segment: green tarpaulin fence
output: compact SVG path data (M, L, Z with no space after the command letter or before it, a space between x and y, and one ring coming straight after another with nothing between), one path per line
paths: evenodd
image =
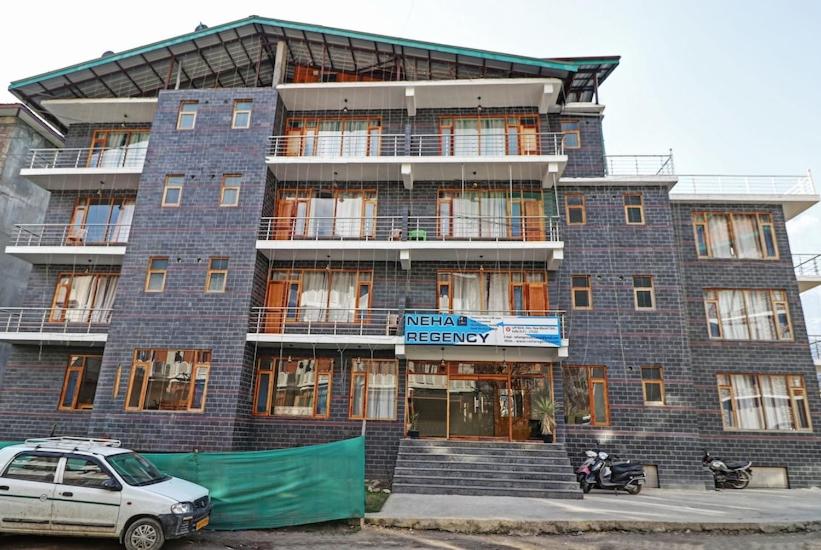
M278 450L241 452L162 453L142 453L163 472L205 486L210 490L213 506L210 528L218 530L232 530L282 527L364 516L364 436L326 444ZM13 443L0 443L1 447Z

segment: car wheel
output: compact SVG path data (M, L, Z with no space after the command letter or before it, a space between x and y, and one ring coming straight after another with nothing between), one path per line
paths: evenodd
M142 518L132 523L126 531L124 538L124 544L127 550L159 550L164 544L164 536L161 525L156 520L149 518Z

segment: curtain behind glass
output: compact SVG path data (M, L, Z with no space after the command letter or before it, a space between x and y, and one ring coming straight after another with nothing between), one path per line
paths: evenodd
M504 193L498 192L486 193L482 195L480 200L481 220L481 233L483 238L505 238L507 235L506 218L507 213L506 206L507 202Z
M149 137L149 132L132 132L130 138L125 155L125 160L124 165L134 167L143 165L146 155Z
M116 167L123 166L129 134L125 132L109 132L106 146L108 148L102 152L98 166L103 167Z
M344 133L342 145L342 156L350 157L351 156L366 156L367 152L368 121L348 121Z
M708 215L708 228L711 240L712 254L715 257L723 257L727 258L732 257L732 253L727 215Z
M453 287L453 293L452 308L455 313L473 312L480 311L481 307L481 290L480 277L478 273L452 273Z
M768 291L747 291L748 303L748 313L750 324L751 338L761 340L772 340L776 339L774 323L774 315L769 301Z
M486 299L488 313L510 315L509 301L509 281L510 277L508 273L491 273L489 276L488 293Z
M67 301L65 317L69 322L83 322L89 320L90 311L89 310L92 306L91 300L94 281L95 276L87 275L82 276L76 276L72 278L72 284Z
M749 375L732 375L732 384L734 389L739 421L739 428L744 429L763 429L760 413L761 411L761 402L759 390L755 376Z
M371 419L393 419L396 406L396 397L397 377L395 363L389 362L370 364L368 371L367 417Z
M353 322L354 312L356 302L355 291L356 273L352 272L333 272L329 300L329 307L328 320L332 321Z
M479 154L479 132L477 126L477 121L474 119L456 119L454 122L454 156L460 155L475 156Z
M301 321L318 321L324 318L326 304L328 299L327 274L321 271L303 273L302 286L302 293L300 303L302 310Z
M725 339L749 339L749 334L745 312L745 305L743 291L737 290L722 290L718 292L723 335Z
M91 315L91 321L97 323L109 323L119 277L109 276L97 277L94 286L95 287L93 308L94 310Z
M318 141L316 149L316 156L325 157L334 157L340 155L342 140L341 121L320 121L318 131Z
M364 201L362 195L357 193L341 193L336 200L336 210L334 224L334 235L340 237L357 238L361 236L361 228L362 214Z
M130 229L133 217L134 209L134 203L128 203L121 206L119 215L114 226L111 230L109 237L109 242L118 243L126 243L130 234Z
M333 220L334 213L335 199L331 198L315 198L311 200L311 209L309 221L308 236L328 237L332 235L334 225Z
M789 396L785 377L781 376L761 376L759 379L761 386L761 391L764 403L764 410L767 428L773 430L789 430L793 428Z
M735 232L736 250L738 258L762 258L760 247L760 243L756 230L757 224L755 215L748 215L742 214L733 216L733 220Z
M481 119L481 132L480 141L481 155L486 156L503 156L505 153L505 123L504 119Z
M480 233L480 200L476 193L472 193L468 192L452 199L453 209L453 236L460 238L472 238L479 237Z

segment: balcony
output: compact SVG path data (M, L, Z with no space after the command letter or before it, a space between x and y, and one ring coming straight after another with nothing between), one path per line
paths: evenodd
M804 292L812 289L821 284L821 254L793 254L793 264L795 268L796 277L798 281L800 292Z
M0 340L17 344L73 344L102 345L106 342L108 327L112 309L66 309L44 308L0 308Z
M279 308L258 308L252 308L250 319L247 340L262 345L301 345L335 349L342 346L352 349L392 349L401 342L400 329L400 315L398 309L372 309L362 310L346 308L342 309L301 307Z
M5 253L35 264L70 264L121 265L130 231L130 225L122 224L16 224L14 233L5 249Z
M673 176L675 172L674 168L672 152L666 155L605 155L605 173L607 177L618 178L622 177L626 178L647 177L654 178L662 176Z
M406 189L412 189L414 180L510 180L539 180L545 188L552 187L560 176L567 162L561 133L506 134L502 133L486 135L416 134L304 134L271 137L266 161L273 174L280 181L297 180L301 181L322 180L345 181L402 181Z
M20 175L49 190L98 190L102 184L107 189L137 189L147 150L147 143L132 146L106 148L30 149Z
M273 260L315 260L319 257L335 261L400 261L403 268L409 269L412 261L534 261L547 263L548 269L556 270L563 259L564 243L560 240L558 218L543 216L528 216L491 218L485 217L382 216L369 218L315 217L283 217L265 218L261 220L256 248Z
M457 314L443 314L437 310L363 309L345 309L298 307L252 308L247 341L263 346L311 346L328 349L393 349L397 357L424 360L469 360L534 361L555 360L568 356L568 344L563 311L528 311L517 316L508 312L461 312ZM478 345L458 344L441 341L427 345L408 342L404 322L409 316L442 317L470 319L470 323L481 323L484 333L493 332L496 339L477 340ZM528 331L546 333L551 331L555 337L549 343L528 335ZM474 325L460 325L460 334Z

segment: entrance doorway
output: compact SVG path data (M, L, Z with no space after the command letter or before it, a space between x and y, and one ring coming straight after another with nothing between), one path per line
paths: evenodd
M454 439L481 439L511 441L522 441L541 438L540 423L535 404L538 398L545 395L552 399L551 364L523 363L442 362L438 363L410 362L408 367L407 402L408 419L413 421L421 436Z

